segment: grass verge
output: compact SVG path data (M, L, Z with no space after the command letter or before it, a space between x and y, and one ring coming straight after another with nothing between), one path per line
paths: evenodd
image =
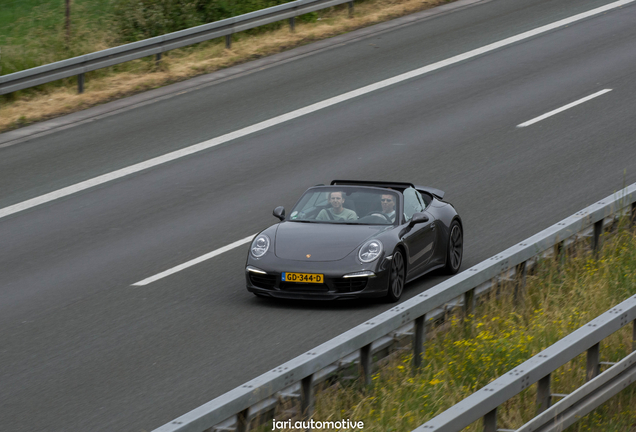
M425 348L424 367L415 376L410 369L411 357L407 355L396 358L374 374L371 387L365 389L359 381L344 386L340 383L317 392L314 419L321 421L347 419L364 422L364 431L411 431L606 311L636 293L636 235L623 227L616 234L605 236L605 245L598 259L580 246L563 264L550 260L541 261L533 274L528 276L523 306L515 306L509 294L481 303L464 324L455 316L429 335ZM573 431L636 431L636 386L632 385L567 430ZM536 410L536 385L532 385L498 409L498 428L517 429L533 417ZM552 373L552 393L569 393L585 382L586 354L584 353ZM628 325L601 343L601 361L618 361L631 352L632 325ZM465 430L482 431L482 422L478 421Z
M346 4L314 13L315 22L297 22L294 33L285 24L275 30L254 34L239 33L234 36L231 50L225 49L224 40L217 39L166 53L158 67L150 57L88 73L86 77L85 94L77 94L76 78L69 78L35 88L16 92L0 97L0 132L15 129L36 122L75 112L93 106L242 63L330 37L433 7L448 2L447 0L367 0L356 4L354 17L349 18ZM74 30L86 44L96 47L92 51L109 47L114 43L107 34L90 26L79 26ZM39 36L50 39L50 44L58 45L64 43L64 38L59 29ZM43 55L42 48L34 48L31 57ZM26 47L8 45L4 51L15 49L31 49ZM43 22L47 22L48 8L41 13ZM83 52L87 48L79 46L77 52Z

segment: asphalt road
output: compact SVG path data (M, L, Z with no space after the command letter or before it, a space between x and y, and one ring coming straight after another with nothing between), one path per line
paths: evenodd
M0 429L15 431L136 431L153 429L391 307L380 302L304 303L259 300L245 290L243 273L246 245L141 288L131 284L252 234L275 222L270 211L279 204L289 208L308 186L340 178L410 181L443 189L464 219L466 244L464 268L468 268L636 180L635 107L636 73L636 6L626 6L317 111L192 155L0 219ZM392 28L382 26L345 36L314 50L305 47L283 61L275 61L234 77L188 88L181 85L159 91L154 101L96 117L93 121L51 131L0 149L0 209L72 184L228 133L328 98L456 55L604 4L610 1L549 1L493 0ZM612 91L527 127L517 125L604 89ZM406 286L407 299L442 280L434 274Z

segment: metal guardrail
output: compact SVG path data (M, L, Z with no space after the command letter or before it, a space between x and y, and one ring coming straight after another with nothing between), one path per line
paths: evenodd
M515 432L532 432L554 430L562 431L636 380L636 351L600 374L600 345L601 341L628 324L633 323L633 335L636 340L636 296L633 296L611 309L528 360L416 429L412 432L457 432L481 418L484 419L484 432L497 432L497 407L537 382L537 403L539 415ZM587 383L569 395L553 395L550 390L551 374L558 368L587 350ZM552 397L565 397L550 409Z
M400 336L412 337L413 366L418 368L421 364L423 345L426 335L425 327L427 320L449 307L462 306L470 310L477 296L496 284L496 280L517 277L520 283L524 283L526 270L539 256L558 252L580 238L591 237L594 250L599 247L600 235L606 225L612 223L618 213L629 211L632 219L636 216L636 183L590 206L495 256L478 264L317 347L246 383L158 428L154 432L210 432L223 423L222 429L233 428L238 432L249 430L250 419L270 410L276 400L290 396L300 399L301 414L306 418L312 415L314 384L353 360L358 359L365 382L371 382L371 354ZM593 346L593 342L583 349Z
M518 432L556 432L561 431L573 424L581 418L628 386L636 381L636 352L633 352L615 365L578 389L538 416L515 431Z
M292 31L295 26L295 17L312 12L341 4L348 3L350 17L353 12L353 0L298 0L218 21L152 38L48 64L22 71L0 76L0 95L77 75L78 79L78 92L82 94L84 86L84 73L148 56L155 55L158 62L164 52L220 37L226 36L226 47L231 47L231 34L287 19Z

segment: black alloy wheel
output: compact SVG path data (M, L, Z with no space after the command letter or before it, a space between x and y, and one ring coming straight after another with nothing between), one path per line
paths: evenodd
M387 301L392 302L397 302L400 298L402 294L405 282L405 269L404 260L402 254L398 249L393 253L393 258L391 262L391 267L388 286Z
M462 262L463 252L463 235L461 226L455 219L451 224L448 245L446 265L445 269L448 274L455 274L458 272Z

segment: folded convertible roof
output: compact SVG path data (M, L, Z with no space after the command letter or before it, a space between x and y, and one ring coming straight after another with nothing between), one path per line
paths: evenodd
M374 186L385 187L389 188L393 187L402 189L410 187L415 187L412 183L398 182L371 181L356 180L333 180L330 185L357 185Z
M435 188L424 186L415 186L414 184L405 182L394 182L374 181L352 180L333 180L330 185L353 185L374 186L398 189L402 190L410 187L414 188L418 190L427 192L433 195L437 198L441 200L443 199L445 192Z

